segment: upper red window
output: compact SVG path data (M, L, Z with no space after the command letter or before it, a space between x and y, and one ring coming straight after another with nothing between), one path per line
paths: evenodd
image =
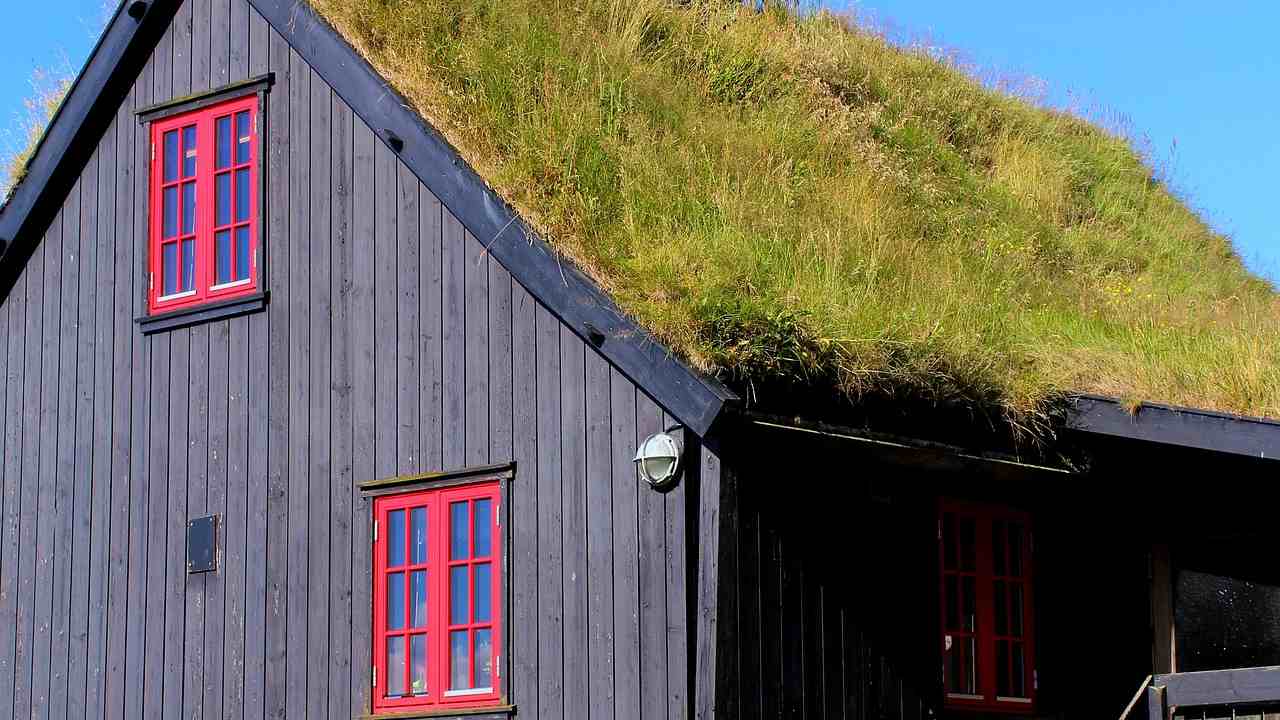
M501 643L502 552L499 528L499 488L495 482L381 497L375 501L374 582L374 651L373 710L402 710L414 708L491 706L500 702L499 676Z
M941 508L939 523L945 704L949 707L1029 712L1033 709L1036 687L1034 666L1031 585L1031 529L1028 515L1005 508L945 501Z
M152 153L151 181L150 276L149 308L153 314L254 293L258 288L258 97L253 94L154 122L151 131Z

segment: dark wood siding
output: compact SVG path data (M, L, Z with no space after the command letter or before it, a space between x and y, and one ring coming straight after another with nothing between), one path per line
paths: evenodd
M685 717L688 707L686 489L661 495L637 484L630 459L639 439L672 421L658 405L532 297L246 0L184 0L147 59L73 188L0 311L0 717L351 717L369 709L370 645L369 503L354 489L358 482L384 476L517 461L511 507L511 700L529 717ZM144 311L147 135L133 109L267 72L275 75L265 114L267 311L143 337L133 319ZM208 513L221 516L219 572L195 576L185 573L185 521Z
M928 503L886 503L867 480L879 471L858 471L839 447L787 442L786 436L747 433L720 456L703 451L700 531L703 546L718 545L714 559L708 552L700 557L697 673L698 717L785 718L860 720L868 718L904 720L937 716L940 709L932 640L937 612L933 590L933 516ZM750 451L760 446L774 449L764 456Z

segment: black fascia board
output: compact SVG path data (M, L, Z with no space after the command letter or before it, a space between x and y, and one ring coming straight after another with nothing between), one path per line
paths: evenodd
M1067 429L1075 432L1169 445L1261 459L1280 460L1280 422L1202 410L1144 403L1131 410L1115 399L1081 394L1071 399L1074 410L1068 418Z
M699 437L706 437L725 406L737 403L737 395L716 380L699 375L628 318L593 281L539 238L433 127L398 94L356 50L325 21L318 17L307 2L296 0L249 0L249 2L430 190L476 239L541 303Z
M12 189L0 212L0 301L7 295L94 149L101 134L115 116L117 108L127 95L142 64L175 11L178 3L157 3L121 2L35 147L23 177ZM137 5L142 10L126 10Z

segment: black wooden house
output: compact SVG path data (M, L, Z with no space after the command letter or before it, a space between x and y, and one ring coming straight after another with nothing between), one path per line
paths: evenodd
M1105 398L1079 398L1061 436L1079 462L1066 466L880 432L835 413L765 414L674 358L528 228L340 36L297 0L127 0L114 16L0 215L0 717L173 718L393 717L712 718L1137 717L1211 706L1242 715L1279 696L1280 612L1280 579L1270 541L1280 424L1153 405L1134 413ZM673 486L656 489L638 479L634 457L645 438L665 431L682 444L682 468Z

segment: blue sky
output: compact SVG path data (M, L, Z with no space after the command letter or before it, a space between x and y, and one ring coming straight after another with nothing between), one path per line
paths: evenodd
M13 127L26 119L23 102L32 95L32 74L38 68L57 74L76 73L80 68L96 40L106 15L114 9L117 0L42 0L38 2L7 2L4 23L0 28L0 112L0 155L8 156L26 138L20 137Z
M949 0L824 0L835 9L850 8L892 31L893 36L946 46L991 74L1042 79L1049 102L1106 109L1110 115L1126 118L1135 136L1147 137L1154 161L1166 167L1176 189L1218 229L1230 235L1249 266L1280 284L1280 225L1273 217L1280 202L1275 177L1280 171L1280 44L1275 41L1275 28L1280 22L1280 2L1257 0L1222 3L1182 0L1076 0L1070 3L1011 0L956 2ZM35 68L79 67L89 51L108 0L44 0L38 3L14 3L7 13L0 59L0 127L12 124L22 114L22 100L31 94L30 71ZM14 137L0 134L0 151L10 151Z

